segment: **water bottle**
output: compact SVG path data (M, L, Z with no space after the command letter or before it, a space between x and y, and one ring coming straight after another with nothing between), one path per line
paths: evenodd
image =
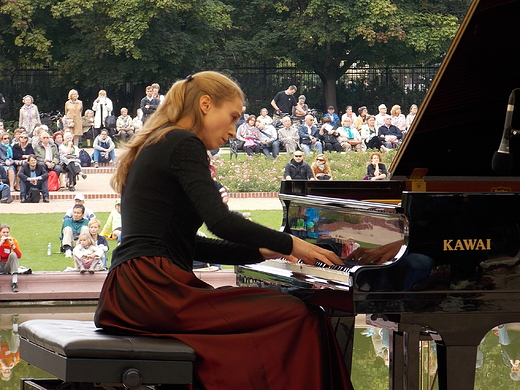
M47 248L47 254L49 257L52 253L52 245L49 241Z

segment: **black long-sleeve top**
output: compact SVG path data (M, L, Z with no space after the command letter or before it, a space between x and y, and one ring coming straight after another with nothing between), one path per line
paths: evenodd
M173 130L168 133L163 141L144 147L135 160L130 168L121 198L122 230L122 242L113 252L112 268L128 260L142 256L160 256L170 258L176 265L191 272L194 260L224 264L247 264L262 261L258 248L263 247L285 254L290 254L292 250L292 238L287 234L276 231L252 222L229 210L221 201L221 197L210 175L207 153L202 141L192 133L184 130ZM216 235L224 240L208 239L195 234L203 222Z

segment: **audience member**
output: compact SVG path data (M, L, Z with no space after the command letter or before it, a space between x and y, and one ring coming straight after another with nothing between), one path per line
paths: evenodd
M306 102L306 98L304 95L300 95L297 103L292 109L292 115L301 123L304 121L306 116L309 112L309 108L307 104L304 102Z
M10 144L10 137L7 132L3 132L0 136L1 137L0 148L0 164L2 168L6 171L9 181L10 191L12 192L14 191L15 177L15 164L13 158L13 153L12 148Z
M54 143L58 149L59 151L59 148L63 142L63 132L61 131L56 131L52 136Z
M117 240L117 239L121 232L122 223L121 220L121 209L120 211L121 203L121 199L116 199L114 207L116 208L111 211L107 220L100 234L111 239Z
M153 90L152 86L146 86L146 96L142 99L140 104L140 108L143 114L141 119L144 125L148 117L152 115L156 111L161 101L153 96Z
M334 106L329 106L327 110L327 113L323 116L326 117L330 117L331 119L331 125L335 128L339 126L339 124L340 124L338 115L335 113L335 109Z
M73 136L73 140L74 144L78 144L79 137L83 135L82 116L83 109L83 105L81 100L79 100L79 94L75 89L71 89L68 94L68 100L65 104L65 112L63 120L64 126L65 131L69 131Z
M59 153L58 148L55 143L51 143L49 133L43 131L40 135L40 139L41 141L37 147L35 148L34 153L39 163L43 163L45 166L47 171L55 171L59 178L63 171L63 170L60 164L60 157Z
M106 268L108 265L108 257L107 253L109 249L108 241L105 236L99 234L99 230L101 229L101 224L99 220L92 218L88 223L89 232L96 246L104 251L103 255L101 258L102 265Z
M292 125L291 117L285 116L282 120L282 127L278 131L278 138L280 142L284 147L287 153L294 153L298 148L299 138L298 129Z
M380 104L378 107L378 113L376 116L375 114L376 122L375 124L377 129L385 124L384 120L387 115L387 108L385 104Z
M20 170L22 165L26 162L29 155L34 154L33 146L29 141L27 133L22 133L19 138L19 142L12 146L13 155L13 159L16 167L14 188L16 191L20 191L19 178L17 174Z
M142 118L142 111L139 107L136 112L136 116L132 119L132 123L134 130L135 133L137 133L141 130L143 125Z
M243 124L239 126L236 134L236 138L241 142L243 142L243 148L247 155L251 156L255 153L259 153L260 151L258 132L255 126L256 121L256 117L253 115L249 115L247 119Z
M311 168L309 164L303 160L303 156L304 156L302 151L297 151L293 153L293 157L286 165L284 171L284 178L287 180L310 180L315 179Z
M74 263L77 269L83 274L88 270L90 274L94 273L96 268L101 261L101 258L104 254L103 250L96 245L93 240L89 233L80 233L77 244L73 250L73 255Z
M355 151L362 151L363 147L363 142L360 134L356 128L352 124L351 120L347 115L342 122L342 127L337 128L339 135L339 140L343 149L346 151L354 150Z
M93 146L94 148L93 157L95 169L99 167L99 163L105 163L114 162L116 158L114 148L115 150L115 145L111 138L108 135L108 131L104 128L99 135L95 138Z
M18 278L19 260L22 256L18 241L10 235L10 227L3 223L0 227L0 273L8 273L12 275L11 282L11 287L13 292L18 292Z
M348 105L347 105L345 109L345 113L342 115L341 122L343 122L344 118L348 117L351 121L351 125L357 128L356 125L357 121L357 117L355 113L353 113L353 111L352 106Z
M131 139L134 134L134 127L132 118L128 114L128 109L124 107L120 109L121 115L117 118L116 127L117 132L116 135L122 142L126 143Z
M327 157L323 154L318 154L315 159L311 166L313 174L315 180L332 180L332 173Z
M418 106L416 104L412 104L410 107L410 109L409 113L406 117L406 131L408 131L413 121L414 120L418 110Z
M94 120L94 127L96 131L95 135L99 134L102 129L107 128L106 123L106 118L110 115L112 115L113 109L113 104L110 98L108 98L105 90L100 90L98 93L98 97L95 99L93 104L92 109L95 113Z
M40 136L42 132L49 132L48 126L44 125L40 125L33 129L32 138L31 136L30 140L33 150L37 147L40 142Z
M94 213L91 209L85 207L85 198L83 194L79 193L78 192L75 196L74 201L74 206L78 204L82 205L84 208L84 213L83 218L87 219L88 220L92 220L96 218L95 214ZM64 220L68 218L72 218L73 214L73 209L74 207L69 208L62 219Z
M151 85L153 90L153 95L154 97L159 99L160 103L162 103L164 99L164 95L161 95L160 92L160 86L158 83L154 83Z
M300 148L304 151L306 155L311 155L310 149L314 149L318 154L322 153L323 149L318 128L314 124L314 117L310 114L305 116L305 122L300 126L298 131L300 142Z
M382 157L379 152L374 152L370 154L370 162L367 166L367 174L364 179L367 180L385 180L388 174L385 164L381 163Z
M297 101L293 95L297 91L297 87L294 85L290 85L285 91L281 91L277 93L271 102L271 106L275 109L275 112L278 117L285 115L290 115L292 112L292 108L297 105Z
M391 124L391 118L388 114L384 120L384 125L378 128L378 135L381 140L386 148L390 149L396 147L398 143L402 138L402 132L395 126Z
M34 128L40 124L40 119L39 112L37 107L34 103L34 99L31 95L27 95L22 98L23 105L20 109L19 116L19 127L24 127L27 133L31 135Z
M62 248L65 253L65 257L72 258L72 250L76 244L80 234L82 233L89 234L88 224L88 220L83 217L85 210L84 206L80 204L76 204L73 208L72 218L67 218L63 220L61 231Z
M275 159L279 156L280 143L277 138L277 132L273 125L265 125L261 117L258 117L255 125L258 131L259 142L259 146L263 154L267 157L271 159Z
M319 133L323 141L324 145L323 149L326 151L330 151L341 152L342 148L341 144L338 139L339 133L331 124L331 117L324 117L322 121L323 122L321 127Z
M21 134L23 133L27 133L24 127L17 127L13 132L13 137L11 140L11 145L12 147L18 143L19 143L19 139Z
M94 110L86 109L84 115L82 118L82 126L83 134L81 138L81 142L83 147L83 141L86 145L89 149L91 144L95 138L97 134L94 125Z
M35 188L41 193L44 203L49 203L48 180L48 173L44 164L38 162L35 154L30 154L26 161L22 166L18 174L20 181L20 199L21 203L25 203L27 200L26 198L31 188Z
M406 120L405 116L401 113L401 107L398 105L393 105L390 112L391 114L391 124L397 127L402 132L406 130Z
M355 122L354 121L354 125L358 131L361 131L362 126L367 123L366 122L369 114L368 113L367 108L366 106L362 106L358 108L358 115Z
M260 117L259 117L263 122L265 126L270 125L273 123L273 119L268 115L268 111L267 108L262 108L260 111Z
M9 182L9 180L6 172L4 169L0 167L0 202L9 204L13 202L13 197L12 199L11 192Z
M367 149L377 149L385 152L389 150L383 145L382 139L378 137L378 130L375 126L376 119L374 115L369 115L366 123L362 126L361 133L361 138L363 139Z
M66 184L70 191L75 191L75 188L77 179L77 175L81 174L83 179L87 178L87 174L82 173L82 169L80 163L79 157L74 146L72 141L73 137L69 131L64 134L64 142L60 145L59 149L60 155L60 160L64 167L64 170L67 174L67 182Z

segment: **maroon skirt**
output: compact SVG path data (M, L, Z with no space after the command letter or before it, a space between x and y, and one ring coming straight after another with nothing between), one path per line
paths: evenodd
M317 389L339 390L352 388L337 342L329 321L322 309L307 305L297 298L287 294L260 288L214 288L196 277L193 273L182 270L166 258L158 257L140 257L123 263L109 273L102 289L95 317L96 326L113 330L151 336L176 338L191 346L196 352L194 388L210 390L225 389L283 390L294 389Z

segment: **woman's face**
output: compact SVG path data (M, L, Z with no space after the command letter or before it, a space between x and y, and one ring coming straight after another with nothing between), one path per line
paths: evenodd
M32 103L32 99L28 97L25 97L23 101L25 105L30 106Z
M254 126L255 124L255 118L251 117L252 118L248 118L248 122L249 126Z
M203 128L201 132L198 136L204 144L207 150L213 150L217 149L227 142L229 138L235 137L236 133L235 125L240 117L242 108L242 101L238 98L234 100L223 102L218 108L209 97L202 96L201 101L201 109L204 115L203 120Z
M89 226L89 231L91 235L95 236L98 232L100 228L99 224L95 223L93 223L93 224Z
M377 155L373 155L371 158L371 162L374 164L376 164L380 162L379 156Z
M399 116L401 114L401 110L400 108L396 108L395 111L395 116Z
M59 135L56 135L55 139L55 143L61 144L62 142L63 144L63 136L61 134L57 134Z
M0 232L1 236L5 237L9 237L10 233L10 229L6 228L3 228Z
M71 96L71 100L73 100L73 101L78 99L78 95L79 96L77 92L73 92L70 96Z
M368 119L367 122L369 125L369 126L373 127L375 123L375 118L372 117Z
M350 106L346 108L346 112L348 115L352 114L352 106L351 108Z
M418 107L416 106L412 106L410 111L412 114L416 114L418 110Z
M67 133L63 136L65 137L63 138L65 143L67 143L73 140L71 139L73 138L71 133Z
M25 145L28 141L28 136L25 134L23 134L19 136L19 140L20 144Z

